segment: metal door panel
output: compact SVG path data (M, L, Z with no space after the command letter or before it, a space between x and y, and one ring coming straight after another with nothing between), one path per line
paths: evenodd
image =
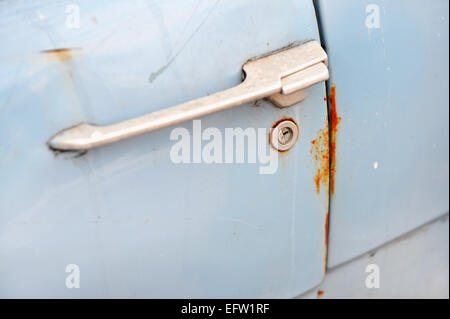
M240 82L242 64L250 58L283 47L294 41L319 39L314 9L310 1L172 1L78 1L81 28L67 28L67 1L4 2L0 4L0 71L0 283L1 297L292 297L318 284L324 274L326 250L325 229L328 207L328 177L322 178L319 193L316 184L318 167L311 144L321 134L328 135L324 84L311 88L305 101L289 108L279 109L264 101L257 101L258 107L246 105L202 118L202 128L270 127L282 117L293 117L300 126L300 138L292 150L279 156L278 171L272 175L259 175L257 164L175 164L170 161L170 128L93 150L76 157L51 152L45 144L54 133L80 122L105 124L130 118L234 86ZM76 263L80 268L80 289L67 289L65 266ZM181 125L192 133L192 121ZM329 153L325 142L322 156Z
M330 71L329 89L334 88L334 110L339 123L332 124L335 138L334 190L330 199L330 241L328 265L333 267L389 241L447 212L449 208L448 196L449 190L448 70L448 1L434 1L425 3L421 1L341 1L317 0L324 42L329 55ZM379 12L379 22L371 20L373 16Z

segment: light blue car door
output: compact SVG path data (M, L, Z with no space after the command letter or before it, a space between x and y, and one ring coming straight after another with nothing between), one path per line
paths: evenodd
M334 102L330 110L333 156L330 207L330 241L328 266L334 267L380 246L448 212L449 208L449 98L448 94L449 78L449 36L448 32L449 16L449 2L445 0L426 2L418 0L386 1L346 1L318 0L315 5L319 12L323 39L329 58L330 68L329 92Z
M313 3L306 0L193 1L189 0L151 1L39 1L0 2L0 297L126 297L256 297L293 297L318 284L324 275L327 249L326 235L328 208L328 120L325 83L311 87L305 100L289 108L278 108L263 100L200 118L202 129L217 128L222 132L227 128L270 128L284 117L294 120L299 128L299 138L293 148L279 155L276 171L272 174L260 174L261 163L174 163L169 155L176 141L170 140L171 127L82 153L58 153L49 149L47 142L57 132L82 122L104 125L129 119L232 87L241 82L242 66L249 59L279 49L297 41L320 40ZM193 121L177 125L193 135Z

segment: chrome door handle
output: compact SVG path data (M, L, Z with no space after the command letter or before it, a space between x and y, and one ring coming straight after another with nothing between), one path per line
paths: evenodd
M243 68L246 76L244 81L237 86L214 94L122 122L104 126L99 126L82 123L59 132L50 139L49 146L56 150L85 150L111 143L156 130L259 99L268 98L274 101L279 106L288 106L300 101L303 97L302 90L312 85L328 79L327 55L318 42L312 41L293 47L244 63Z

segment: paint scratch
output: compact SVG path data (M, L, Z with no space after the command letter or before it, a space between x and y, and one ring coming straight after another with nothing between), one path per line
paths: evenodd
M165 72L168 68L175 60L178 56L184 49L186 46L192 39L195 35L201 28L203 25L208 19L214 10L217 5L220 1L221 0L217 0L211 8L207 15L183 44L180 49L176 52L176 54L171 57L168 62L157 70L151 73L149 80L150 83L154 82L159 76Z

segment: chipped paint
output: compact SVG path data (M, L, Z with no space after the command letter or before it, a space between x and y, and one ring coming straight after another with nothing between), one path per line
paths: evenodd
M56 49L44 50L40 51L40 53L45 54L47 60L50 61L66 61L71 59L75 56L80 54L82 49L80 48L60 48Z
M332 86L330 89L330 93L328 98L329 102L330 131L330 187L331 195L335 194L334 193L334 187L336 168L336 154L337 136L339 125L342 118L337 115L336 96L336 86Z

